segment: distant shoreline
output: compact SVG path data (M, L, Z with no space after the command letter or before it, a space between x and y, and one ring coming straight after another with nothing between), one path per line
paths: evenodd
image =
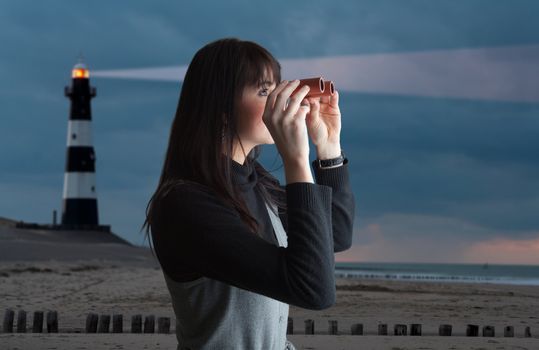
M512 285L539 286L539 266L533 265L476 264L461 264L457 263L453 264L427 263L385 263L379 262L337 263L335 265L335 270L336 276L353 279L378 280L397 280L401 281L436 282L509 284Z

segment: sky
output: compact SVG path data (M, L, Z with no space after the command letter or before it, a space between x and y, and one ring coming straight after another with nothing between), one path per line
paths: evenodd
M539 27L539 3L535 1L477 1L409 0L260 2L256 1L192 2L152 1L81 2L65 1L32 2L25 0L0 3L0 217L51 224L53 209L61 213L69 103L63 87L70 84L70 73L81 53L90 71L90 82L98 91L92 102L92 134L96 158L96 182L100 224L111 225L112 231L136 245L148 245L141 230L148 200L156 188L181 87L182 74L197 50L211 41L227 36L258 42L283 63L285 79L322 75L334 81L339 92L342 117L341 145L348 158L351 184L356 200L353 248L335 255L339 261L539 264ZM282 162L274 145L264 145L260 162L285 184ZM311 147L311 160L316 157L315 148Z

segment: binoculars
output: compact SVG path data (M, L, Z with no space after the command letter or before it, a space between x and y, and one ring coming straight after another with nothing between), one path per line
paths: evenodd
M305 85L309 85L310 89L305 98L312 97L333 96L335 92L335 87L333 81L326 81L321 77L314 77L312 78L300 79L299 86L290 94L293 95Z

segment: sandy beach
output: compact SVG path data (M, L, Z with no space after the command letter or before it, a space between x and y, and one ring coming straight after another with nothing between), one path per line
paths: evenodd
M458 283L412 282L372 280L352 280L337 278L337 303L330 309L315 311L290 306L290 315L294 323L294 334L287 336L299 349L539 349L539 288L526 286ZM151 255L143 258L126 261L100 259L72 261L6 261L0 263L0 287L2 294L0 305L3 314L8 307L16 312L21 309L27 312L28 332L31 332L33 311L57 310L58 314L59 334L16 333L0 335L1 349L171 349L175 347L174 325L171 321L171 334L130 334L130 318L135 314L162 316L174 318L170 300L160 268ZM86 317L89 312L100 314L122 314L124 318L124 334L84 334ZM496 337L465 337L466 324L490 325L495 327ZM407 324L409 328L412 323L422 323L422 336L393 336L393 324ZM439 324L452 324L454 334L450 337L438 337ZM304 322L307 318L315 320L315 335L305 335ZM350 335L352 323L363 323L364 336ZM328 320L338 320L338 335L328 335ZM389 336L377 336L378 323L388 323ZM514 326L515 338L503 338L503 326ZM531 326L532 338L524 338L524 326Z
M0 333L0 349L176 349L175 318L168 292L159 263L147 248L132 245L113 234L90 231L79 232L16 228L13 220L0 218L0 312L3 320L8 308L14 311L13 333ZM314 311L291 306L289 315L293 321L293 333L287 337L299 349L539 349L539 287L533 286L468 283L461 283L358 279L354 280L338 277L336 281L337 295L336 305L324 310ZM104 315L123 314L123 333L85 333L86 318L89 313ZM131 334L131 317L138 314L142 316L170 317L170 334ZM33 315L35 311L56 311L58 315L58 333L32 333ZM27 311L26 333L16 333L18 310ZM452 324L452 337L444 337L437 335L440 324ZM479 337L465 337L467 324L479 325ZM394 324L407 324L408 336L394 336ZM495 326L495 337L481 337L482 326ZM413 323L422 325L422 336L410 336L410 328ZM308 318L314 320L314 335L305 334L305 322ZM363 324L363 335L351 335L351 325L358 323ZM504 337L504 326L514 326L514 338ZM378 335L378 324L387 324L388 336ZM337 322L337 335L329 334L329 320ZM526 326L531 328L531 337L523 337Z

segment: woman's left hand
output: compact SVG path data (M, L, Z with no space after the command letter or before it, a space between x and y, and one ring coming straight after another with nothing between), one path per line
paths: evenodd
M335 148L336 151L340 152L341 115L339 107L339 94L336 89L333 96L309 97L305 99L309 101L310 106L310 110L306 117L306 121L308 133L313 143L319 152Z

